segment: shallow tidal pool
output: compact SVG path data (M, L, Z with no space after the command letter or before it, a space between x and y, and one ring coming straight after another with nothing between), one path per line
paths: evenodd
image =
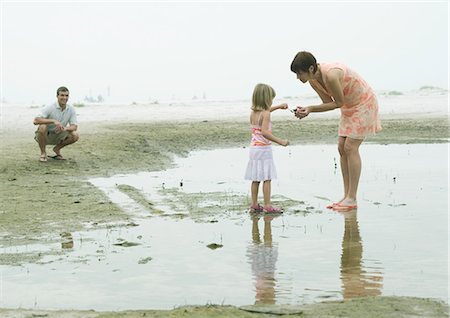
M448 301L448 144L384 145L362 144L363 167L359 189L358 211L340 213L328 210L324 207L342 196L342 184L336 145L309 145L273 148L279 178L271 183L274 203L285 208L283 215L251 215L247 212L250 184L243 179L249 149L242 148L192 152L187 158L176 158L172 169L88 180L133 218L129 221L100 229L93 224L87 225L93 229L75 233L59 233L62 241L58 244L3 247L1 253L27 253L39 251L56 251L37 263L1 267L0 305L7 308L83 309L108 310L145 309L168 309L185 304L228 304L232 305L265 304L301 304L366 296L385 295L429 297Z

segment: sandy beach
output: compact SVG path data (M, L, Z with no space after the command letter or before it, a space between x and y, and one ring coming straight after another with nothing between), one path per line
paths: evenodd
M449 262L450 112L448 65L449 1L372 2L333 1L325 3L306 1L68 1L8 1L1 1L0 176L0 318L133 318L142 317L231 318L287 317L326 318L450 318ZM47 129L33 124L51 125L48 117L73 124L76 111L77 136L72 135L62 144L77 141L66 147L43 145L41 138ZM253 135L256 117L251 108L265 107L272 101L270 116L273 137L272 148L252 149L251 144L267 143ZM338 136L338 129L349 137L376 131L361 142ZM263 170L264 174L256 192L255 173ZM74 127L63 129L55 122L57 130L67 130L55 139L63 139ZM61 113L51 105L71 105Z
M0 222L0 247L23 246L34 244L46 245L59 241L61 233L88 230L94 222L96 228L120 226L133 220L133 216L126 213L106 197L102 191L87 182L87 178L112 176L120 173L163 170L171 167L174 156L185 156L194 150L212 149L247 146L249 135L246 115L241 110L245 103L224 107L219 101L208 107L206 102L191 105L182 102L156 105L139 104L133 105L88 105L78 108L80 141L62 151L67 161L50 160L45 164L38 162L38 146L32 138L34 129L31 122L40 107L27 105L6 105L2 107L1 120L2 160L0 166L2 172ZM293 308L285 306L286 314L291 313L293 317L394 317L448 317L448 305L440 301L408 297L371 297L342 302L332 302ZM367 139L369 143L386 144L449 143L449 121L445 108L446 96L438 96L432 105L439 105L430 111L410 111L406 108L397 112L386 108L382 115L383 132ZM231 306L203 306L199 307L183 307L168 311L129 311L125 312L59 311L16 309L0 309L1 317L142 317L211 317L258 317L264 314L251 312ZM277 134L287 137L293 145L306 144L335 144L338 119L337 112L298 121L288 112L273 116ZM0 265L5 266L20 266L27 263L37 263L44 257L55 252L43 250L39 252L5 253L0 254ZM268 313L278 312L282 306L268 308Z

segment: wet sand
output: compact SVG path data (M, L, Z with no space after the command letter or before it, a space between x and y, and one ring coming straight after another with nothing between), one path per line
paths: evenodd
M449 317L448 305L441 302L421 298L405 297L365 297L348 301L328 302L302 306L246 306L240 307L213 305L180 307L169 311L161 310L147 310L112 312L79 311L71 310L61 311L14 309L0 309L0 315L4 318L20 318L37 317L60 318L109 318L122 317L126 318L153 317L161 318L166 317L193 317L197 318L212 317L224 318L233 317L244 318L269 317L333 318L337 317L356 318L392 318L423 317L432 318Z
M128 215L108 200L102 192L86 181L93 176L110 176L118 173L161 170L171 166L173 155L186 155L193 150L248 146L248 125L244 120L224 121L199 120L187 122L142 123L136 124L123 123L114 125L94 122L80 128L80 142L63 150L66 161L49 160L46 164L38 162L39 151L37 145L27 131L2 130L2 160L0 167L2 173L0 221L0 243L1 247L31 244L47 244L59 241L61 233L85 230L93 226L100 228L117 226L133 219L133 215ZM383 144L397 143L437 143L448 142L449 128L447 117L421 118L387 118L383 119L383 131L375 137L368 138L367 142ZM415 314L431 317L447 317L443 303L428 300L409 298L379 297L374 299L361 299L350 302L317 305L313 316L330 317L339 316L339 308L321 312L327 306L336 306L345 310L350 305L352 312L366 313L367 302L380 311L374 311L373 317L383 317L395 310L397 317ZM287 137L294 144L330 144L336 141L337 119L309 119L300 122L296 120L275 120L274 124L278 135ZM179 309L172 312L175 316L200 317L215 314L224 316L251 317L255 315L230 307L207 307ZM40 261L46 251L21 254L1 254L0 264L12 266ZM33 314L24 310L5 310L0 311L3 317L25 317ZM127 317L142 316L142 312L115 313ZM89 312L93 317L114 316L110 313L105 314ZM156 317L168 314L164 312L154 311L150 313ZM86 313L71 311L74 316L87 317ZM46 313L50 317L61 317L61 313ZM383 304L378 308L377 301Z

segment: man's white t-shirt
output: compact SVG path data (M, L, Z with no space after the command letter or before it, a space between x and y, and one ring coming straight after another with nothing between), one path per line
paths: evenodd
M69 124L72 125L78 125L76 113L74 107L67 104L63 112L57 101L54 103L46 106L42 108L40 113L35 117L49 119L54 119L58 121L65 127ZM48 124L48 131L51 132L55 130L56 126L53 124Z

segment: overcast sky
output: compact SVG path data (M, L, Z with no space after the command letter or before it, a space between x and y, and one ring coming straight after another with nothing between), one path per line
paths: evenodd
M358 72L377 90L411 90L426 85L448 88L448 67L449 5L445 2L358 3L354 2L315 3L295 2L101 2L3 2L1 4L1 53L2 97L9 102L29 102L44 103L54 99L56 87L63 85L68 86L71 92L71 101L82 100L85 95L102 95L111 101L123 102L172 99L190 99L194 96L216 99L250 98L254 85L260 82L271 84L280 96L294 96L312 92L309 85L300 84L288 67L296 53L301 50L311 51L320 62L343 62Z

